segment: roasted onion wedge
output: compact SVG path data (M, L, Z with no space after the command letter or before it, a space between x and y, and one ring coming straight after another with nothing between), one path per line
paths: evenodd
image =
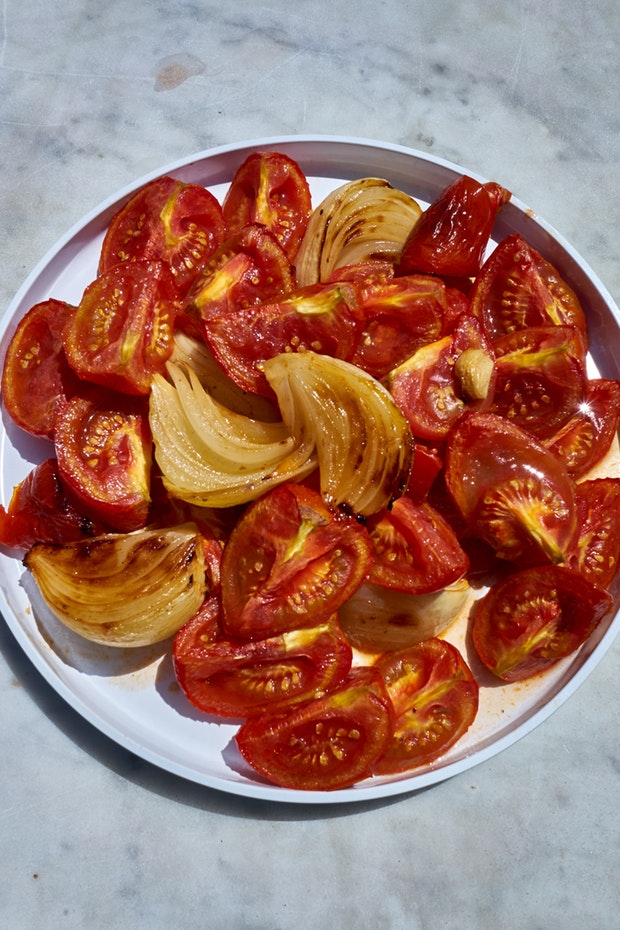
M407 422L388 392L377 380L352 364L313 352L283 353L261 363L267 378L277 397L283 420L300 445L309 441L317 447L321 493L328 507L361 516L368 516L379 511L403 493L408 481L413 455L413 439Z
M296 259L297 282L301 286L327 281L334 269L371 259L396 261L408 236L422 211L418 203L406 193L392 187L387 180L370 177L348 182L330 193L312 213Z
M151 390L149 416L155 448L155 457L162 474L163 483L171 495L192 504L209 507L226 507L248 502L278 484L302 478L317 466L313 442L293 437L282 421L264 422L234 412L219 404L202 386L196 373L188 366L168 363L169 381L160 375L155 376Z
M86 639L109 646L140 647L159 642L173 635L200 607L207 592L204 551L200 535L193 524L183 524L172 528L157 530L143 530L126 534L108 534L63 545L37 544L30 549L24 561L34 578L45 602L62 623Z
M338 612L338 618L343 631L353 647L365 653L376 654L389 650L400 649L439 635L447 630L470 602L471 589L468 580L463 578L439 591L421 595L407 594L368 583L361 586Z

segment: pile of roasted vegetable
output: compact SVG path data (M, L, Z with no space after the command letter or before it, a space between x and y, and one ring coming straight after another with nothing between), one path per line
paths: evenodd
M444 635L465 611L479 665L508 683L542 673L580 647L614 606L611 591L620 553L620 478L598 470L614 446L620 417L620 383L588 374L586 317L579 298L552 265L516 233L492 243L494 220L511 195L499 185L460 176L426 208L382 179L366 178L344 184L313 206L308 181L297 163L279 152L255 152L240 165L221 204L206 188L162 176L137 191L112 219L104 238L96 276L76 307L53 297L35 306L18 322L3 361L2 392L5 409L19 427L48 444L49 452L17 488L0 518L0 542L24 559L51 611L77 634L107 646L138 647L170 640L176 677L187 699L206 715L239 721L237 748L257 773L284 788L333 790L373 775L392 776L435 763L462 737L477 716L480 684L462 654Z

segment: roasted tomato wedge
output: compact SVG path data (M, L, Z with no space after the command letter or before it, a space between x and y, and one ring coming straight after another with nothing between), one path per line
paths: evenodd
M446 484L461 514L473 533L489 544L500 558L511 560L526 559L562 563L573 547L577 534L577 511L574 486L563 463L527 432L494 414L480 414L472 413L455 426L447 446L445 473Z
M384 775L398 773L433 763L465 734L478 714L479 688L471 671L457 648L443 639L433 638L402 650L386 653L375 666L384 679L395 711L394 733L389 748L373 767L374 774Z
M148 395L154 373L164 373L166 362L172 354L174 321L179 308L177 289L170 270L162 261L135 261L115 265L88 286L76 311L69 319L63 333L64 346L68 361L79 377L90 382L133 395Z
M374 558L370 571L369 580L375 584L414 594L421 594L439 590L461 578L469 568L469 561L454 532L445 519L428 503L415 504L409 497L401 497L394 502L392 506L377 517L371 517L367 524L374 549Z
M473 639L476 650L483 664L501 679L511 682L525 679L548 669L559 660L567 657L586 641L613 606L613 600L608 592L578 572L560 566L543 566L524 569L514 573L493 585L485 596L476 603L473 624Z
M312 210L311 194L306 177L299 165L287 155L277 152L253 152L237 169L223 203L223 212L229 235L239 232L245 225L262 224L274 235L290 260L294 261Z
M257 363L281 353L311 350L321 354L350 361L358 342L362 326L362 314L358 306L355 288L347 284L325 285L319 284L297 290L291 295L277 302L232 310L219 317L211 317L204 322L204 334L214 357L230 378L246 391L268 397L274 397L273 391Z
M325 506L319 493L303 486L287 484L278 487L250 505L236 525L224 550L222 565L222 597L224 629L229 636L259 639L303 626L315 626L333 614L367 576L372 556L372 546L367 530L353 518L334 516Z
M494 353L477 320L469 315L463 315L451 333L418 349L411 357L390 372L388 379L388 386L391 394L408 421L414 436L428 440L445 440L451 428L468 410L488 407L492 401L494 389Z
M29 548L36 543L67 543L95 535L103 530L102 526L80 512L67 497L58 473L57 462L53 457L34 467L14 490L7 511L0 507L0 543L10 548Z
M334 617L317 626L291 631L261 640L247 641L226 637L221 628L219 598L213 597L207 600L199 612L176 635L173 645L173 660L176 677L188 700L201 711L223 717L246 717L275 712L312 699L337 685L346 678L351 666L352 652Z
M15 423L30 434L47 438L53 438L58 405L77 390L78 379L66 360L62 339L63 330L76 308L66 302L50 299L33 306L20 321L7 349L2 376L2 397L7 411Z
M445 286L439 279L424 275L411 275L390 281L375 289L362 301L362 309L365 321L357 352L351 361L378 379L383 378L395 367L409 357L420 347L439 338L442 333L448 306Z
M604 588L610 588L620 566L620 478L609 478L584 480L577 485L576 492L580 531L579 538L574 552L568 560L569 566Z
M353 669L343 684L322 697L284 714L271 714L251 719L239 729L236 739L241 754L254 770L271 782L287 789L324 791L345 788L367 777L378 759L387 749L392 735L393 711L383 680L378 672L371 668Z
M201 186L186 183L164 176L150 182L137 191L112 219L103 240L98 270L101 275L120 262L139 260L162 260L169 266L173 274L180 294L184 295L209 258L225 239L225 226L221 207L215 196Z
M148 429L148 415L129 398L105 396L96 393L89 397L74 397L58 416L55 441L60 479L68 494L86 514L106 524L109 528L123 532L144 528L147 519L150 497L151 438Z
M358 288L362 301L371 297L375 292L379 291L388 283L394 279L394 263L388 260L376 258L363 261L335 268L331 273L328 279L328 283L341 283L345 282L353 284Z
M214 317L224 315L231 310L251 306L290 294L293 290L295 281L293 268L284 251L275 238L264 226L256 225L243 227L239 232L232 236L215 252L187 295L187 315L198 322Z
M542 440L548 438L560 428L576 413L586 394L587 388L586 359L587 348L583 334L573 326L544 326L518 330L496 339L493 343L495 358L495 391L491 411L507 418Z
M515 233L502 240L486 261L476 278L470 295L472 312L481 320L491 340L505 334L533 327L552 325L572 325L585 332L585 316L577 296L560 276L554 267L529 245L519 234Z
M407 496L417 503L421 503L427 499L431 490L443 467L443 448L438 448L439 444L432 445L418 439L415 444L414 461L406 491Z
M441 193L420 216L404 245L400 259L398 270L400 274L421 273L436 274L443 277L466 278L476 275L479 271L498 210L510 199L510 193L494 181L483 184L468 176L459 177Z
M585 475L606 456L617 434L620 417L620 382L606 379L592 379L587 382L585 399L579 404L575 413L555 434L544 440L544 444L556 455L564 461L571 477L577 479Z

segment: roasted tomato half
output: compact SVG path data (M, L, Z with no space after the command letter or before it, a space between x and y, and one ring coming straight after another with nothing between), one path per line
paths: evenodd
M68 494L87 515L122 533L143 528L147 520L150 498L151 437L148 427L148 417L143 408L129 398L95 392L89 397L74 397L60 413L57 421L55 443L60 479Z
M502 335L531 327L554 325L572 325L585 332L585 316L577 296L555 269L518 234L514 233L502 240L486 261L476 278L471 293L471 310L482 322L490 338L495 339Z
M352 517L334 516L325 506L319 493L299 485L287 484L276 488L250 505L235 527L225 547L222 562L222 589L223 625L227 635L245 638L262 638L304 626L315 626L333 614L367 576L372 556L372 546L367 530Z
M66 302L50 299L33 306L20 321L7 349L2 376L2 398L7 411L15 423L30 434L47 438L53 438L58 405L77 390L78 379L67 362L63 347L62 336L65 325L77 309Z
M368 580L375 584L414 594L421 594L439 590L459 579L465 574L469 566L468 558L462 549L454 532L445 519L428 503L415 504L409 497L401 497L395 501L391 507L378 516L370 518L367 525L374 548L374 557Z
M209 258L225 239L225 226L221 207L214 195L199 185L184 183L165 175L150 182L137 191L111 220L103 241L98 270L101 275L120 262L143 260L162 260L170 267L180 294L184 295Z
M510 199L510 193L495 182L481 183L469 176L462 176L449 185L421 215L406 241L401 254L398 270L400 274L425 273L452 278L467 278L476 275L480 268L498 210Z
M495 358L495 389L491 410L507 418L542 440L552 435L574 416L585 397L587 389L586 358L587 348L583 334L575 326L539 326L518 330L496 339L493 343Z
M250 226L245 226L237 233L228 238L214 254L194 283L187 296L186 314L199 325L202 320L224 315L231 310L251 306L290 294L293 290L295 281L293 268L284 251L273 235L263 226L257 224Z
M354 668L343 684L319 698L298 708L292 708L285 714L271 714L251 719L238 730L236 741L241 754L254 770L271 782L287 789L324 791L345 788L369 776L377 760L388 748L393 728L393 710L383 680L378 672L371 668Z
M525 679L548 669L559 660L567 657L586 641L613 606L612 596L597 584L569 568L550 565L523 569L494 584L485 596L476 603L473 624L473 641L481 661L499 678L511 682Z
M382 775L400 773L434 762L461 738L469 728L477 715L479 699L479 687L471 671L457 648L443 639L432 638L402 650L386 653L375 666L384 678L395 713L394 733L389 747L373 767L374 774Z
M88 286L76 311L69 319L63 333L64 348L71 367L84 380L129 394L148 395L154 373L164 373L166 363L173 351L173 334L175 318L180 308L176 286L168 266L159 261L135 261L115 265Z
M290 260L294 261L312 210L311 193L306 177L298 163L285 154L276 152L254 152L247 157L234 174L231 184L223 202L223 212L229 235L239 232L245 225L258 224L265 226L275 237Z
M463 315L449 334L436 341L420 347L412 356L390 372L387 382L391 394L408 421L414 436L428 440L445 440L454 424L469 410L489 407L494 394L494 353L477 320L469 315Z
M574 485L561 461L525 430L494 414L472 413L454 427L447 446L445 473L447 487L462 516L472 532L491 546L500 558L511 560L522 559L563 563L575 542L577 534L577 510Z
M78 510L72 501L68 499L59 476L57 462L53 457L36 466L15 488L7 510L0 508L0 543L10 548L29 548L37 542L62 544L93 536L103 531L103 527Z
M240 718L275 712L312 699L337 685L346 678L351 666L352 652L334 617L317 626L294 630L261 640L241 640L228 637L222 632L219 598L209 598L199 612L176 635L173 645L173 660L176 677L188 700L203 712L219 716Z
M585 396L573 415L556 433L544 440L544 444L565 463L569 473L573 478L578 479L585 475L605 457L617 435L620 418L620 382L606 379L590 379L587 384Z
M347 284L326 285L320 284L296 290L294 294L276 302L228 311L221 316L205 320L203 330L214 357L230 378L246 391L268 397L274 397L273 391L257 363L283 352L300 352L308 350L349 361L357 346L362 326L362 313L358 306L355 288Z

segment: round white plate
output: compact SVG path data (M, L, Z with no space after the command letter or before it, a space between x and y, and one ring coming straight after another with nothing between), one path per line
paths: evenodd
M607 651L620 626L620 616L605 621L580 651L545 675L516 685L499 684L481 670L467 640L465 620L451 628L447 637L460 647L481 681L480 710L471 730L438 764L403 777L368 780L338 792L305 792L280 789L255 777L238 755L233 739L237 727L202 716L189 706L175 683L169 652L165 647L126 651L95 646L67 631L45 607L19 557L7 552L0 555L0 608L19 645L48 682L84 719L122 746L163 769L200 784L234 794L293 803L346 803L403 794L441 781L482 762L512 744L544 720L573 693ZM10 305L0 328L0 353L2 358L17 321L34 304L51 296L78 304L85 286L95 277L101 242L110 218L137 188L162 173L205 186L220 198L237 167L252 150L280 150L298 161L309 179L315 206L332 189L344 181L368 176L383 177L425 205L467 169L402 147L349 138L296 136L263 139L214 149L166 166L117 193L68 231L32 272ZM620 311L586 263L557 232L514 197L497 218L495 242L511 232L519 232L556 267L581 298L588 317L591 356L603 377L620 379ZM15 486L37 462L51 455L51 444L27 437L11 423L3 408L0 438L0 490L5 507Z

